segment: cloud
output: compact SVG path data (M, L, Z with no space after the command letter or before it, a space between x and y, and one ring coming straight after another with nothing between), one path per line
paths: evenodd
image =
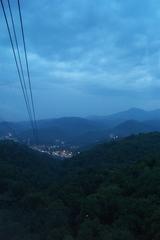
M42 98L42 89L47 93L48 90L50 98L55 100L50 92L54 93L57 88L56 100L64 101L66 94L73 104L75 96L73 92L78 92L85 100L92 95L96 102L102 96L112 98L112 102L111 107L115 108L115 104L118 104L116 108L126 105L122 102L127 101L131 104L132 100L138 97L139 104L142 93L146 96L146 103L154 100L154 95L155 89L160 87L160 32L159 28L160 12L159 10L160 4L158 0L141 0L143 1L121 0L87 0L59 0L51 1L47 0L35 1L27 0L29 1L22 1L22 8L24 19L25 32L33 87L37 97ZM0 87L6 85L11 85L16 88L18 85L18 81L10 47L6 29L3 23L0 38ZM14 17L17 13L17 5L13 1ZM120 104L115 98L120 100L123 95L123 100ZM19 26L18 17L15 23ZM134 104L138 105L137 100ZM81 104L85 104L83 100ZM98 107L94 111L98 111Z

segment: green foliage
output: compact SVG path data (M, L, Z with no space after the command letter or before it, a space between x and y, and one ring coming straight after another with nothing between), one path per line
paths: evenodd
M0 142L0 239L7 239L20 240L28 239L33 240L139 240L160 240L160 133L149 134L130 137L120 141L98 146L92 150L81 154L77 157L73 159L65 161L57 161L35 152L25 147L11 142Z

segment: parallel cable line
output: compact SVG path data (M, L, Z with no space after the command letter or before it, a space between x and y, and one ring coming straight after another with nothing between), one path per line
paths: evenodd
M4 7L3 0L0 0L2 8L3 13L5 20L8 32L11 45L14 58L18 74L18 75L20 82L24 98L28 114L30 123L31 123L31 126L34 133L34 129L33 122L31 112L30 105L29 107L26 95L25 88L23 84L23 81L22 80L20 71L17 58L16 53L14 48L14 44L12 39L12 35L11 33L9 24L6 12Z
M31 81L30 73L29 68L28 58L27 53L26 44L24 31L23 22L21 9L20 0L18 0L18 7L20 20L22 35L23 43L25 58L26 66L27 70L27 74L29 83L29 88L30 92L31 100L32 107L34 120L36 131L38 131L37 126L36 116L35 109L34 101L33 96ZM37 133L38 135L38 132Z
M14 21L11 7L10 2L10 0L8 0L8 3L9 11L11 19L12 25L14 36L15 41L16 45L16 46L18 57L19 62L20 66L21 74L23 82L24 90L25 88L26 97L28 105L30 105L30 103L27 91L27 87L24 75L24 72L21 59L20 53L19 49L17 36L15 28L15 24ZM32 113L29 114L32 115Z
M29 106L30 106L30 99L28 95L27 86L25 79L23 66L22 65L21 57L19 47L15 26L15 24L13 16L11 7L10 0L8 0L8 3L9 11L11 19L13 31L16 45L17 52L20 66L21 74L23 82L24 87L25 89L27 101ZM33 110L30 108L29 107L30 114L32 121L33 134L35 138L35 141L37 137L36 136L36 129L34 125Z

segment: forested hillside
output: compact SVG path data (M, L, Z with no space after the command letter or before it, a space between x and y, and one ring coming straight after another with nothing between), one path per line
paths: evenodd
M38 130L38 134L39 144L52 145L61 145L66 148L75 148L80 150L83 149L83 150L96 144L104 142L109 141L117 136L120 138L124 138L133 134L146 133L157 131L160 132L160 110L149 111L145 111L140 109L133 108L126 111L102 117L90 117L86 118L74 117L67 117L39 120L37 122ZM12 138L24 143L30 143L31 145L35 145L35 140L33 136L33 132L29 122L8 122L2 121L0 124L0 138L4 139L12 137Z
M83 153L73 159L64 161L57 161L40 154L18 144L11 142L0 142L0 200L1 204L0 211L0 239L11 240L29 240L109 240L160 240L160 134L155 133L128 137L122 140L97 146L89 151Z

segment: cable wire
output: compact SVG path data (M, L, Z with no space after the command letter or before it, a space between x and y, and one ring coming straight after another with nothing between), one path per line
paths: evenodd
M25 37L23 24L22 13L21 9L20 0L18 0L18 7L20 20L21 28L23 42L24 52L26 65L27 71L28 80L29 84L29 88L31 99L32 108L33 112L33 116L36 130L37 132L37 123L36 119L35 106L34 102L32 89L31 80L29 68L29 66L27 52Z
M10 2L10 0L8 0L9 14L10 12L11 21L14 35L16 46L18 57L19 62L20 66L21 74L23 82L23 85L25 90L27 102L28 105L30 105L29 97L28 96L26 83L24 75L24 72L21 59L19 48L18 43L17 35L16 33L14 20L11 7ZM31 113L30 113L31 115L33 114Z
M22 64L21 57L19 49L17 36L15 28L15 24L13 16L11 7L10 0L8 0L8 3L9 11L11 19L13 31L16 45L17 52L20 66L21 72L21 74L25 90L26 94L27 101L29 106L30 106L30 99L28 95L27 87L24 75L24 72ZM32 125L34 129L33 131L35 132L33 133L36 141L37 141L37 137L35 124L33 120L34 119L32 115L33 113L33 109L32 112L30 107L30 113L32 120Z
M31 111L27 98L25 88L23 84L23 81L22 80L20 71L17 58L16 53L14 47L14 45L11 32L7 16L6 12L4 7L3 0L0 0L2 9L6 24L8 32L11 45L14 58L18 74L18 75L20 82L24 98L28 114L30 123L31 123L31 126L34 134L34 127L32 118Z

